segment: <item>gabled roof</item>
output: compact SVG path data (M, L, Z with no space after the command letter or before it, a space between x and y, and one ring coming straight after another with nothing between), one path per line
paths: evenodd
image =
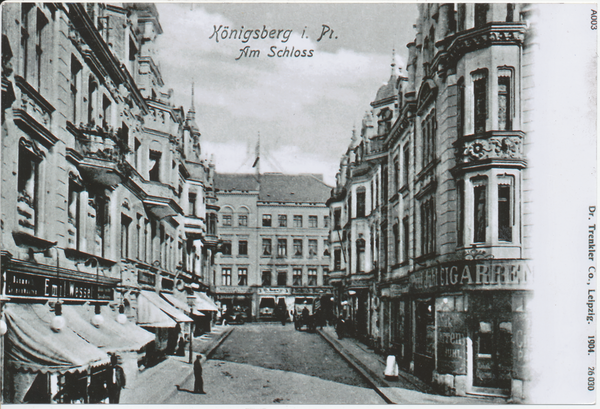
M216 173L215 175L214 182L215 188L222 192L233 191L259 191L258 177L254 174L224 174Z
M259 176L252 174L216 174L215 179L216 188L220 191L259 191L259 200L267 202L320 203L325 203L329 197L331 192L331 187L327 185L317 176L310 174L300 174L292 175L277 173L266 173L260 175L260 184L258 181Z

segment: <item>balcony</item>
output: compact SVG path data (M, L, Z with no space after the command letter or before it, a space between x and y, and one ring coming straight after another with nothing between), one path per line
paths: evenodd
M491 131L478 135L471 135L461 138L454 143L456 150L457 168L462 169L474 168L483 165L498 165L524 168L526 163L523 148L524 133L520 131Z
M122 177L127 177L130 173L131 167L126 161L126 155L129 151L128 146L123 142L119 131L114 132L111 128L107 129L87 124L82 124L76 126L67 121L67 129L75 136L76 140L75 151L83 157L79 162L78 166L84 177L101 184L109 187L117 185L121 182Z
M143 201L148 211L158 218L161 219L167 217L171 217L184 212L177 202L175 193L170 186L162 183L161 182L140 180L140 186L146 194L146 196Z
M198 239L202 238L205 234L206 230L206 225L204 219L194 216L189 216L184 217L184 227L186 235L189 239Z

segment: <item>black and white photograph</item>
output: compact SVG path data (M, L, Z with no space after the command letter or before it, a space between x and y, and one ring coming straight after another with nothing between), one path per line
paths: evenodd
M0 169L0 402L4 405L75 404L176 405L431 405L592 404L596 402L597 240L597 44L598 4L592 3L274 2L218 2L44 3L8 1L1 4L2 70Z

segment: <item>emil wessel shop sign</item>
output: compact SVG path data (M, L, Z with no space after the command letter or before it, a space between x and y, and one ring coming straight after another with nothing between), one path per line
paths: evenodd
M490 259L488 260L468 260L448 262L414 272L410 277L410 286L413 291L423 291L446 288L451 289L460 287L499 288L505 287L518 289L527 287L532 279L532 272L526 260L512 259Z
M114 292L113 288L95 283L74 280L54 278L9 271L6 274L6 296L13 296L36 297L57 297L69 299L104 300L114 300Z

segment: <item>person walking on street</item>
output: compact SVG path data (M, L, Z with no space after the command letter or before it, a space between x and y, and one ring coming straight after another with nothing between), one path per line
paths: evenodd
M203 379L202 375L203 373L201 362L201 355L197 355L193 367L195 381L194 388L194 393L204 394L206 393L204 390L203 383Z
M126 379L125 374L123 368L119 364L120 359L115 355L111 355L111 362L114 368L114 380L109 386L109 403L119 403L120 397L121 389L125 387L126 383Z

